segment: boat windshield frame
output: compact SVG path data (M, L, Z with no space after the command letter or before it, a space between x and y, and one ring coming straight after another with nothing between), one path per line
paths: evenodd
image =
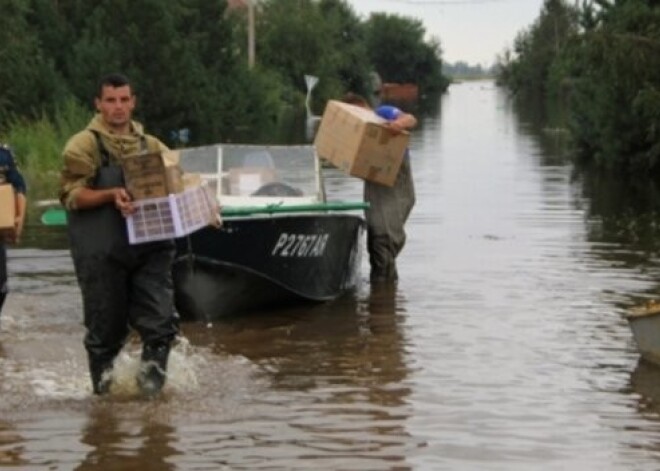
M221 206L246 206L291 205L312 204L325 202L320 160L313 145L296 145L292 146L278 145L216 144L212 145L180 149L180 165L184 172L198 174L208 183Z

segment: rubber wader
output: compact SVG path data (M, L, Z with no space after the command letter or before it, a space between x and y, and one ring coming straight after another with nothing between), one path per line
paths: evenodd
M364 200L370 203L370 207L365 211L367 223L367 244L371 269L370 277L372 282L385 281L394 281L399 279L395 260L405 245L406 235L404 228L406 222L415 203L415 194L408 154L407 151L393 187L389 187L376 183L365 181L364 190Z
M125 220L112 202L92 209L68 211L68 229L74 266L82 294L86 333L84 342L88 355L90 372L94 394L103 394L109 391L110 375L114 360L124 345L131 325L138 333L143 343L142 360L144 364L157 365L156 369L143 365L138 376L138 385L142 385L141 376L146 375L152 379L151 386L145 393L151 395L159 391L164 384L170 345L176 334L176 326L174 317L171 267L174 256L174 241L161 241L129 246ZM98 169L93 188L100 189L124 186L121 166L111 164L108 152L101 148L102 164Z

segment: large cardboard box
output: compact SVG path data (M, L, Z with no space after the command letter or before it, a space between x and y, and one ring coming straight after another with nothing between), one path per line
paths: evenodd
M178 193L171 193L164 197L143 199L135 201L136 212L127 217L127 226L129 243L134 244L171 239L185 236L208 225L220 223L219 209L214 197L206 183L200 183L198 179L192 178L188 181L193 185Z
M0 184L0 230L5 230L14 228L15 222L15 195L13 187L9 184Z
M122 164L127 190L135 200L165 197L171 193L181 193L184 189L182 171L179 165L179 151L174 151L141 154L128 156L122 160Z
M406 132L394 134L384 126L387 121L376 115L372 110L334 100L330 100L326 107L314 142L318 155L346 173L350 175L388 186L394 184L409 142L409 134Z

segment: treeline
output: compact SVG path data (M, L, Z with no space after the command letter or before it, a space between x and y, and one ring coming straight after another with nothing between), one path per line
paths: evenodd
M90 110L98 77L108 72L124 71L135 84L139 102L137 118L146 122L149 131L172 143L176 129L190 129L191 145L231 140L253 135L258 128L272 126L286 109L302 109L306 91L304 74L319 76L320 81L314 92L313 107L318 114L327 99L339 96L349 89L362 93L371 93L371 72L376 71L384 81L402 82L415 81L425 93L444 91L448 80L442 75L440 42L424 40L425 30L419 20L395 15L375 14L363 21L345 0L264 0L256 4L256 65L250 69L247 62L247 14L245 8L228 9L225 0L4 0L0 24L0 135L5 135L14 124L43 120L54 121L73 106Z
M601 167L634 174L660 175L660 2L656 0L586 0L574 5L562 0L545 0L539 17L529 28L519 33L512 49L507 51L498 59L498 82L518 94L540 94L550 99L566 101L568 114L568 125L578 158Z
M462 61L458 61L454 63L443 63L443 73L453 79L474 79L489 78L495 75L494 67L484 67L480 64L472 65Z

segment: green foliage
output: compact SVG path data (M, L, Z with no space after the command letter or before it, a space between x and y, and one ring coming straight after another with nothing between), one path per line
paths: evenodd
M366 40L368 52L372 63L384 82L407 83L417 83L424 92L444 91L448 85L448 79L442 75L442 52L439 40L424 41L425 30L420 20L396 15L378 13L371 15L366 24Z
M499 71L498 83L502 84L514 92L545 94L549 89L551 70L556 59L562 52L568 43L577 33L577 12L563 0L545 0L538 19L529 28L518 33L514 42L513 54L507 53L504 58L500 58L498 66Z
M347 89L363 92L367 92L370 67L363 38L363 29L359 19L345 0L271 0L263 3L257 26L257 48L261 66L277 73L288 86L287 94L283 98L292 105L300 105L306 92L304 75L312 75L320 78L314 94L316 108L320 109L327 99L339 96Z
M218 130L224 114L217 111L218 100L222 97L222 88L230 78L220 79L220 73L234 70L236 59L231 53L218 47L214 56L209 53L209 41L213 39L227 43L231 35L231 28L223 18L223 12L218 2L206 0L191 0L187 2L162 2L158 0L137 0L127 1L107 0L98 4L81 27L84 40L76 43L69 63L68 74L77 86L75 93L81 100L93 96L98 78L103 73L119 70L125 72L134 82L139 102L137 118L145 121L150 131L166 139L173 130L188 126L194 139L198 142L213 138L209 130Z
M2 135L0 142L10 142L18 163L23 173L29 180L30 194L37 198L55 194L56 188L59 183L59 170L61 166L61 152L69 137L84 127L92 117L92 113L85 107L80 105L71 98L56 108L51 116L43 115L36 119L17 119L8 125L8 132Z
M583 1L581 10L577 12L560 0L546 0L539 18L529 29L519 33L515 43L514 54L507 53L501 61L498 81L514 92L534 92L567 101L568 107L568 123L577 154L583 161L593 161L600 167L627 171L633 173L660 173L660 49L660 3L656 0L605 0Z
M652 2L640 0L629 0L605 5L595 16L590 11L593 27L585 32L563 58L571 74L570 88L571 127L581 157L586 160L593 160L605 167L626 170L635 173L660 172L660 150L658 128L660 124L660 115L658 111L658 89L660 85L660 6L652 6Z
M319 6L321 13L327 24L329 37L332 43L328 56L331 66L335 70L341 84L342 90L349 90L366 96L372 93L369 75L372 68L368 58L364 26L351 7L343 0L321 0ZM332 90L333 94L325 94L329 97L334 97L339 90ZM321 92L319 96L325 96Z
M660 91L657 84L647 84L640 90L633 103L633 108L645 125L642 130L644 142L648 143L647 153L649 164L652 168L657 168L660 164Z
M61 92L61 82L50 59L41 49L38 32L31 28L27 20L30 5L28 0L4 0L0 17L0 111L0 127L16 116L24 116L35 117L40 114L44 102L48 102L49 97L53 90Z
M91 115L98 77L110 72L123 72L131 78L138 98L137 119L144 122L148 131L157 135L171 145L178 145L169 137L182 128L189 128L193 145L230 140L259 139L283 123L282 117L303 109L306 90L304 75L315 75L321 79L314 91L313 109L319 114L326 100L338 97L349 89L366 95L370 92L374 50L369 49L368 28L346 0L263 0L256 5L257 66L249 70L247 64L247 11L240 9L229 12L225 0L4 0L0 25L0 128L21 146L28 144L22 136L30 135L37 129L43 131L47 141L62 144L59 132L49 130L48 123L57 131L63 110L75 102ZM386 44L396 44L402 35L401 50L391 52L390 57L411 81L424 80L422 85L430 89L442 83L439 41L425 42L420 22L400 18L391 32L381 31L378 38ZM40 143L36 152L24 151L26 168L37 171L53 152ZM87 123L86 119L67 131L73 133Z

